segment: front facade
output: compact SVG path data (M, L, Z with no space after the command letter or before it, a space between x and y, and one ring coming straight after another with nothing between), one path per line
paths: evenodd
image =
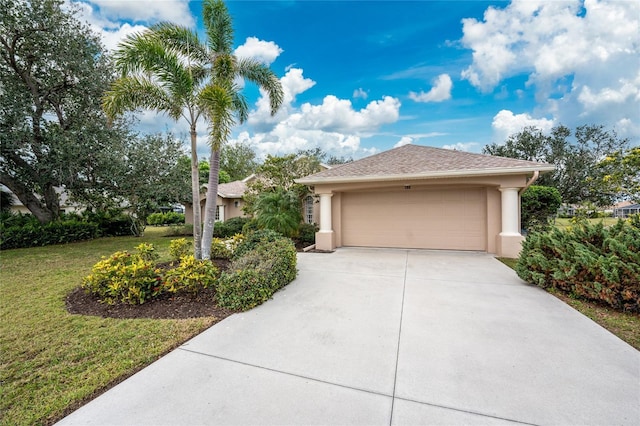
M405 146L391 150L306 177L297 182L312 186L320 201L320 230L316 235L316 249L329 250L344 246L385 247L484 251L507 257L517 257L523 237L520 233L520 193L535 180L540 172L553 170L553 165L412 145Z

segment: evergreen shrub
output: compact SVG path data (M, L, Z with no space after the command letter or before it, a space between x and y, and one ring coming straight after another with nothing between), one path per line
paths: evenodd
M602 222L594 224L583 222L565 230L553 229L546 232L536 232L529 234L523 244L523 248L516 266L516 271L523 280L547 289L556 289L575 297L604 303L618 310L640 312L640 228L620 219L614 226L605 227Z
M280 236L274 240L266 238L252 244L252 249L244 252L241 256L236 256L228 272L223 272L218 281L216 288L218 305L229 309L248 310L268 300L275 292L295 279L297 272L296 267L297 263L296 250L291 240Z
M235 217L227 220L223 222L216 222L214 229L214 237L223 238L228 238L232 237L237 234L242 234L244 225L251 219L243 217Z

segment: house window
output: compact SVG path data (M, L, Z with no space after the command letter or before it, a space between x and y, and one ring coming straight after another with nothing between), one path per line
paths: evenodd
M307 196L305 199L304 207L305 213L305 223L312 224L314 223L314 198L311 196Z
M216 222L220 221L220 206L216 206L215 220Z

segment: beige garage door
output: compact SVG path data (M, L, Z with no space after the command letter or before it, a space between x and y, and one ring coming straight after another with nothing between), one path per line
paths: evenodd
M389 192L342 193L342 242L344 246L387 247L468 250L486 250L486 191L481 188L466 188L464 189L441 189L423 190L413 189Z

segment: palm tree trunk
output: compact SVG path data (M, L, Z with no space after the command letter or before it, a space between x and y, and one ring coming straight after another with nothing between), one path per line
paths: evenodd
M220 164L220 149L215 149L213 145L211 149L209 178L205 209L205 214L203 235L202 242L202 259L210 259L211 253L211 248L215 223L216 207L217 202L218 184Z
M201 241L202 237L202 224L200 198L200 189L198 163L197 150L197 135L194 122L191 127L190 131L191 143L191 166L192 188L193 223L193 231L194 257L197 259L202 259Z

